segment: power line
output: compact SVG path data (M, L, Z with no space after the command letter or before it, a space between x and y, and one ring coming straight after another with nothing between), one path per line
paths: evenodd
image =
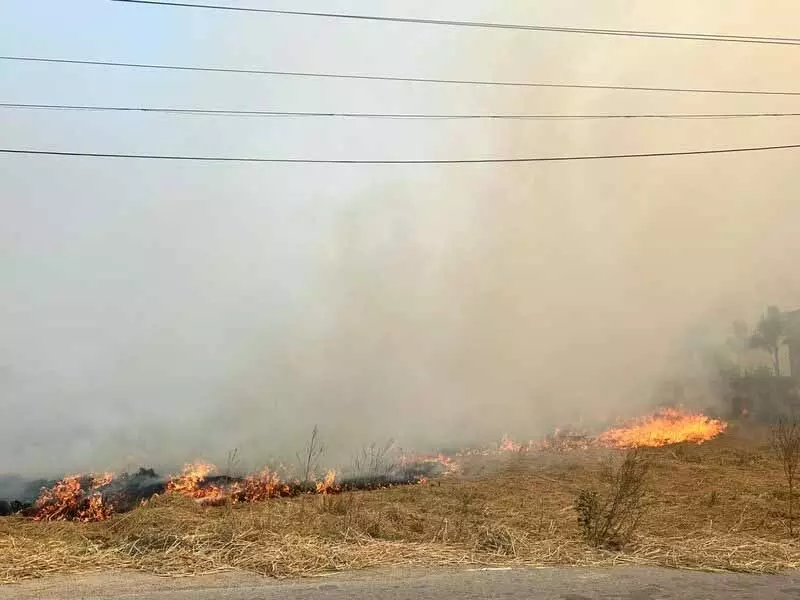
M141 154L107 153L18 149L0 149L0 154L49 156L155 160L209 162L246 163L320 164L371 165L428 165L524 163L585 161L641 158L728 154L793 149L800 149L800 144L730 148L684 151L593 155L478 159L406 160L356 159L311 159L289 158L235 157Z
M40 110L102 112L147 113L156 113L186 115L243 117L322 117L406 120L608 120L647 119L675 119L680 120L797 117L800 112L721 113L657 113L635 114L449 114L401 113L334 112L254 110L201 109L193 108L115 106L49 104L11 103L0 102L0 108Z
M586 28L582 28L471 21L401 17L289 10L242 7L184 2L160 0L111 0L117 2L161 6L281 15L299 16L362 21L387 22L487 29L518 30L607 36L668 39L761 44L800 45L800 38L791 38L771 36L749 36L703 33Z
M433 78L352 74L223 67L189 66L149 63L50 58L3 55L0 60L25 62L158 70L272 76L394 82L414 83L466 85L494 87L508 87L626 91L682 93L739 95L787 96L800 96L800 91L746 90L702 88L638 86L594 84L573 84L515 81L498 81L471 79Z

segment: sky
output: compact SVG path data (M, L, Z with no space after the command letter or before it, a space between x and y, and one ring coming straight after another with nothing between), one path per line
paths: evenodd
M252 463L293 454L316 423L337 458L368 442L390 438L419 448L543 434L556 426L637 414L650 408L652 388L683 365L676 357L709 323L719 328L739 317L753 322L769 302L791 309L800 304L800 281L793 273L798 254L796 150L751 154L552 164L429 166L219 164L0 155L0 472L43 473L179 463L201 457L219 461L234 446ZM0 55L427 77L680 87L795 90L800 57L796 47L637 39L362 22L136 5L97 0L6 0L0 28ZM0 109L0 147L75 151L306 158L444 159L665 151L799 143L800 119L617 121L388 121L333 119L269 119ZM797 112L795 98L438 85L138 70L0 61L0 101L255 110L476 113ZM765 12L746 0L655 3L542 0L405 2L249 0L228 5L585 27L792 36L800 5L782 0Z

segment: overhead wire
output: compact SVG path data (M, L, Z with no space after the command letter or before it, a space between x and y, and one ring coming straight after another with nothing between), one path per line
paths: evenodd
M346 20L400 23L488 29L517 30L591 35L705 41L760 44L800 45L800 38L792 38L773 36L753 36L707 33L590 28L536 25L443 19L383 16L376 15L276 9L161 0L110 0L115 2L132 4L253 13L311 17Z
M135 106L112 106L0 102L0 109L103 112L144 113L154 113L207 116L244 117L302 117L318 117L403 120L539 120L543 121L558 120L628 120L639 119L690 120L800 117L800 112L710 113L572 114L490 114L484 113L462 114L408 113L389 113L314 111L246 110Z
M468 159L318 159L113 153L3 148L0 153L8 155L23 155L217 162L326 164L472 164L554 162L724 154L793 149L800 148L800 144L742 147L667 152ZM800 96L800 91L744 90L587 84L575 84L410 77L216 67L211 67L19 56L0 56L0 60L12 61L147 69L319 78L491 86L670 92L712 94L734 94L784 96ZM800 116L800 113L772 113L630 114L523 115L481 114L419 114L197 109L146 107L0 103L1 108L98 111L150 112L207 115L277 117L328 117L414 119L532 119L540 120L589 119L679 119L779 117ZM121 2L170 6L374 21L394 21L419 24L529 30L643 37L663 37L671 39L692 39L800 45L800 39L624 30L606 30L394 17L239 7L149 0L112 0Z
M155 160L234 163L328 164L353 165L438 165L520 163L562 162L685 156L731 154L796 149L800 148L800 144L723 148L683 151L609 154L503 158L449 159L412 159L408 160L378 159L320 159L296 158L239 157L183 155L137 154L43 150L12 148L0 148L0 154L44 156Z
M474 79L415 77L357 74L248 68L176 65L168 64L38 57L11 55L0 55L0 60L22 62L87 66L169 71L197 72L265 76L332 79L371 81L500 87L571 89L676 93L773 96L800 96L800 91L768 90L754 90L711 88L671 87L600 84L584 84L519 81L498 81Z

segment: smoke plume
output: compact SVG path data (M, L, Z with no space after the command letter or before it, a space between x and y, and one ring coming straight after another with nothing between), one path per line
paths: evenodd
M690 373L698 328L708 327L714 340L737 317L753 321L768 302L790 308L798 303L798 175L794 151L728 155L558 163L461 166L366 166L236 165L7 157L0 160L2 253L0 473L51 474L72 470L174 466L201 456L219 462L235 447L249 464L291 460L316 423L328 445L330 463L345 461L360 444L394 438L403 446L425 449L487 442L507 433L526 440L564 424L588 425L652 409L655 391L664 381ZM97 47L129 54L159 51L159 61L482 79L744 89L793 89L799 58L783 47L364 24L292 21L294 36L271 21L193 12L196 37L176 50L177 13L148 13L164 25L148 51L127 22L140 12L105 6L96 17L108 20ZM246 156L429 158L515 157L686 150L798 142L797 119L553 121L264 121L145 115L18 113L0 115L8 146ZM52 101L119 104L460 113L647 113L784 111L792 98L550 89L483 88L252 78L217 75L84 71L14 65L12 74L20 101L47 96ZM409 13L513 22L780 35L800 14L789 1L769 13L751 14L743 2L676 2L627 10L622 2L485 3L445 2L436 14L424 3L409 3ZM707 407L717 401L709 395L691 400ZM67 32L83 27L69 18Z

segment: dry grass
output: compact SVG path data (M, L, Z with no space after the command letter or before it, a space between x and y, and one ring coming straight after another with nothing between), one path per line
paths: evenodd
M630 544L619 553L592 549L582 539L573 505L579 489L602 486L604 453L595 450L562 455L511 455L501 459L473 458L464 464L466 476L418 486L324 497L303 497L235 507L201 508L190 500L162 497L141 508L103 523L35 523L17 519L0 519L0 582L12 582L54 573L72 573L114 569L135 569L163 575L189 575L238 570L273 576L299 576L337 570L392 566L513 565L608 565L629 563L711 570L770 572L800 567L800 546L787 535L784 486L780 464L771 456L763 438L734 431L704 446L676 446L647 452L651 461L648 510Z

